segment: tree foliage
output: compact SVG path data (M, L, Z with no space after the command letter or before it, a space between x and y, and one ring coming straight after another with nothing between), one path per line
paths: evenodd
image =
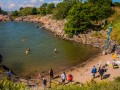
M0 6L0 15L2 12L2 10Z
M76 34L80 33L81 32L85 32L89 27L91 25L89 20L89 16L87 14L89 9L90 8L85 6L87 5L85 3L83 6L83 4L79 2L79 3L72 7L73 8L69 11L68 20L68 21L65 26L65 32L69 34L69 33ZM85 7L87 8L85 9L84 10Z
M0 6L0 14L7 15L7 12L3 10L2 9Z
M114 6L119 7L120 7L120 2L114 2Z
M73 6L77 3L75 0L69 0L71 1L66 1L58 3L56 7L56 8L53 13L53 17L56 19L63 19L67 17L68 13L68 12L72 7Z
M93 28L91 27L94 21L98 22L99 21L109 17L113 12L111 6L111 0L105 0L107 1L101 0L88 0L88 2L83 3L79 2L79 3L75 5L71 8L67 17L68 20L66 24L65 25L65 32L71 35L72 34L76 34L80 33L87 32L88 29Z
M19 14L17 10L16 10L14 11L13 11L11 15L14 16L18 16Z
M54 9L55 9L55 4L53 3L51 3L47 5L46 13L48 14L52 14Z
M37 13L37 9L34 7L33 6L31 14L34 15L38 14Z
M20 9L20 11L25 8L21 7L20 7L19 11Z
M44 3L40 6L46 8L48 4L46 3Z
M19 10L19 15L22 16L31 15L32 13L32 7L25 7L25 8L20 11Z

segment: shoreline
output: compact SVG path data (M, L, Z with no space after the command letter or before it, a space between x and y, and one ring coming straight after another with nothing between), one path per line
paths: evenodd
M112 56L111 54L103 55L98 54L84 62L80 64L69 67L68 67L65 69L60 70L56 72L55 71L55 76L61 75L64 70L67 74L68 75L69 73L73 75L73 78L74 82L78 82L85 83L86 81L90 81L90 80L92 76L91 75L91 70L93 65L94 67L94 64L97 68L97 63L98 65L99 61L101 61L103 66L108 60L112 62L112 60L113 60L111 56ZM49 29L50 26L52 29L51 25L53 25L54 28L55 27L54 24L53 24L49 25L45 23L46 21L47 20L42 20L45 22L42 22L40 21L39 20L40 18L38 19L38 23L36 19L32 18L34 19L29 20L31 19L20 20L22 21L26 21L40 24L39 28L44 28L44 29L49 31L53 33L54 33L55 36L59 36L60 34L60 38L67 40L74 41L78 43L88 44L93 46L96 45L98 49L99 48L102 48L105 43L105 40L97 39L93 38L88 35L87 34L87 39L85 35L86 34L80 35L80 37L75 36L71 39L72 38L66 38L66 35L62 32L64 31L59 31L62 33L59 33L54 31L57 29L53 28L55 30L53 30ZM114 71L111 67L108 67L108 72L105 72L111 75L109 78L105 79L106 80L113 80L113 78L120 75L120 69L119 69L119 74L118 71L117 73L118 69ZM94 80L101 81L99 78L100 77L97 78ZM60 78L58 79L57 80L61 82ZM44 77L47 77L48 79L48 76L49 74ZM94 41L95 43L93 44L92 42ZM57 22L56 20L55 22ZM37 26L36 28L38 28ZM62 28L61 30L63 30ZM34 21L31 21L32 20ZM97 45L98 44L100 45Z

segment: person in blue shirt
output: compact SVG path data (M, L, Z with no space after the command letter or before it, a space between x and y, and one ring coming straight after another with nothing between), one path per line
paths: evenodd
M10 69L7 73L8 80L9 79L11 79L11 77L13 74L11 70Z
M91 72L94 80L95 77L95 73L96 75L97 70L95 66L94 65Z

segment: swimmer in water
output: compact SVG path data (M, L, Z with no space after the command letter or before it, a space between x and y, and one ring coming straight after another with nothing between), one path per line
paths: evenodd
M28 48L25 52L25 53L27 56L30 52L30 48Z
M57 51L56 47L54 50L54 53L58 52Z

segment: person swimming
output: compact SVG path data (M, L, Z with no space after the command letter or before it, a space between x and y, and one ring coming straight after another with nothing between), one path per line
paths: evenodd
M56 47L54 50L54 53L58 52L57 51Z
M30 52L30 48L28 48L25 52L25 53L27 56Z

